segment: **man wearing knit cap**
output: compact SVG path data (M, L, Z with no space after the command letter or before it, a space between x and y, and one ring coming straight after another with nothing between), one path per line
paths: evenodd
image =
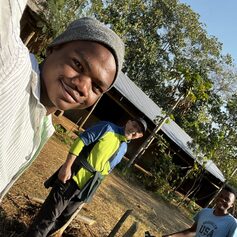
M40 68L34 56L30 54L28 50L22 42L19 36L20 32L20 26L19 22L27 0L16 0L14 1L4 1L3 6L0 10L0 99L0 110L1 114L0 125L0 201L19 176L27 169L38 154L45 143L54 132L51 120L51 114L57 110L80 109L84 109L94 104L101 96L105 92L109 89L116 79L122 67L124 55L124 45L121 39L111 30L97 20L90 18L82 18L71 23L66 30L53 41L48 47L46 58L40 66Z
M66 160L59 170L52 175L45 183L46 188L51 187L52 188L42 207L29 229L25 237L44 237L49 236L53 233L58 230L71 218L78 208L83 202L89 202L92 198L104 177L108 175L122 159L127 150L127 142L131 140L137 139L143 136L147 128L145 120L141 118L128 120L123 128L107 121L102 121L85 130L75 141L70 150Z

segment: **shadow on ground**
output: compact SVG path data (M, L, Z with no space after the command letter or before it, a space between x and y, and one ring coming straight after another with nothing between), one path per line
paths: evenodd
M26 231L27 229L26 224L20 221L19 221L17 217L11 218L7 217L7 216L4 210L0 207L0 236L3 237L22 237Z

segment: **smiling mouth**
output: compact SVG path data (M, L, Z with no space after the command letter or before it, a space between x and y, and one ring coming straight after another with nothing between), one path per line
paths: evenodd
M83 104L84 102L85 101L81 98L79 93L74 89L69 86L64 82L62 81L64 80L60 80L64 91L64 96L67 101L71 103L76 103Z

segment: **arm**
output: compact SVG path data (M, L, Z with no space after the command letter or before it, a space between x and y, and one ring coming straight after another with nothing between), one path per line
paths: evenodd
M171 234L167 235L163 235L162 237L194 237L196 233L197 224L195 222L191 227L185 230Z
M113 156L110 159L110 171L108 172L111 172L115 167L118 163L120 163L123 157L127 151L127 143L125 142L121 142L120 146Z
M230 237L237 237L237 221L235 218L234 222L231 227L229 232L227 236Z
M21 76L23 76L27 69L32 67L30 64L22 65L22 60L28 60L28 49L24 45L20 38L20 20L22 16L27 0L0 0L0 60L0 82L12 79L12 76L8 76L17 74L21 81L22 80ZM13 93L12 96L14 96L14 90L8 90L7 93ZM9 98L12 95L8 94ZM24 72L23 73L22 68L24 68ZM22 83L25 83L24 79Z
M74 162L77 157L80 153L84 146L84 144L81 138L79 138L81 137L77 138L70 149L69 153L66 160L59 171L58 175L58 179L64 183L71 178L71 169Z
M72 165L75 160L77 156L70 153L69 153L65 162L62 166L60 170L59 171L58 175L58 179L64 183L71 178L71 169Z
M83 141L86 146L90 145L92 143L97 141L107 132L111 130L111 127L109 123L105 121L101 121L88 128L82 133L79 135L80 137Z
M27 0L0 0L0 50L4 47L9 47L13 40L15 40L15 36L19 37L20 33L20 20L21 18L27 2Z

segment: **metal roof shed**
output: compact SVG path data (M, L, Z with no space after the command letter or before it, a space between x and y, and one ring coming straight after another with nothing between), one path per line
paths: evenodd
M115 89L121 93L125 97L136 107L148 118L155 124L155 119L159 116L163 117L162 111L160 107L145 94L140 88L123 73L120 73L118 80L114 84ZM192 142L192 138L177 124L171 119L169 123L165 123L161 128L162 132L165 134L187 154L192 158L198 161L202 166L203 162L198 160L197 159L188 144ZM224 182L225 178L222 172L218 168L213 161L209 160L205 164L205 169L214 176L221 181Z

